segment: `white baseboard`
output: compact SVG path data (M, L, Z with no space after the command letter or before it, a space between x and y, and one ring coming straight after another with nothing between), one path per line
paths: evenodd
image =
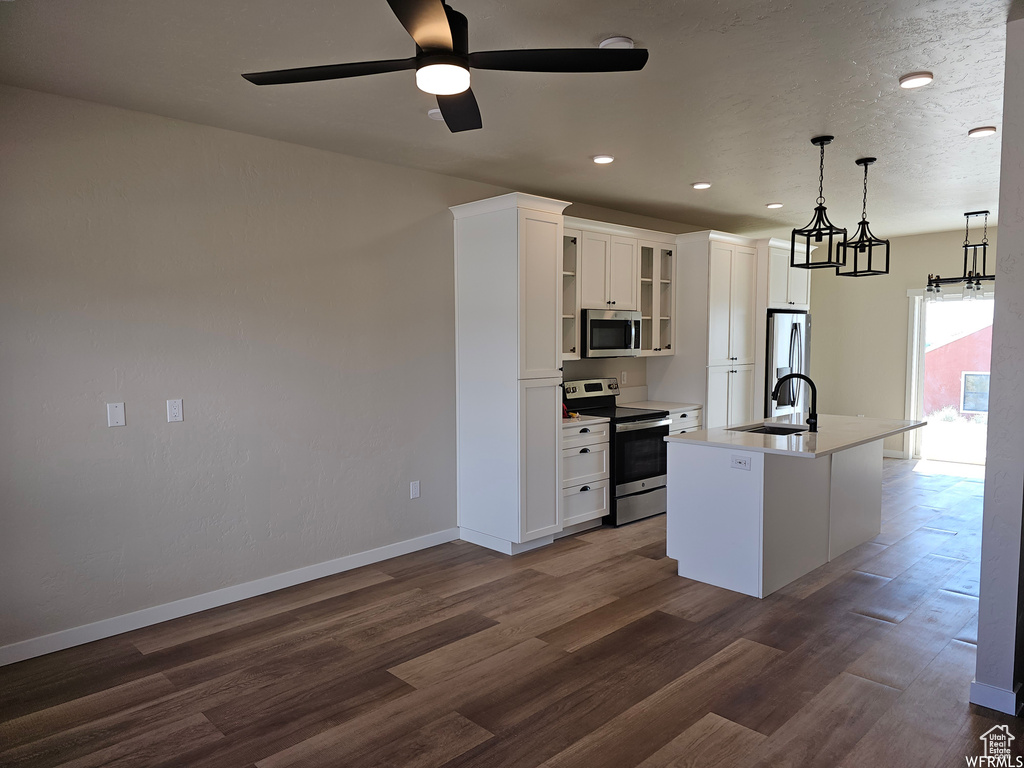
M887 458L900 459L906 460L910 458L909 454L904 451L895 450L891 449L883 449L883 458Z
M1014 690L1008 690L973 681L971 685L970 694L971 703L1011 715L1017 716L1021 711L1022 705L1021 687L1019 683Z
M552 543L555 538L551 535L522 543L517 543L464 527L459 527L459 536L462 540L508 555L520 554Z
M160 605L0 647L0 666L39 656L246 599L339 573L459 539L459 528L445 530L286 572Z

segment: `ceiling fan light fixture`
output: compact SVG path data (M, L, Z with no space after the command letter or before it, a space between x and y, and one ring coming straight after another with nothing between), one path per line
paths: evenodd
M933 73L928 71L920 71L906 74L899 78L900 87L904 89L916 89L931 84L934 79Z
M696 190L703 190L708 189L713 185L709 182L701 181L699 182L695 182L691 184L692 188Z
M592 159L595 164L609 164L614 162L615 157L610 155L604 154L599 155L595 155Z
M968 131L968 136L974 138L978 138L990 136L996 134L997 130L996 126L983 126L972 129Z
M435 95L452 95L462 93L470 87L470 70L461 64L449 63L430 63L418 68L416 74L416 83L418 88L427 93Z

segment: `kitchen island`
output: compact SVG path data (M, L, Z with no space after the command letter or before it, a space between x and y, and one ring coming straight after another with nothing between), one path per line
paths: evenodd
M819 414L817 433L806 431L786 435L754 433L748 430L767 425L807 429L799 415L788 415L738 427L703 430L666 438L668 449L667 555L678 561L678 575L762 598L854 547L878 535L881 525L882 442L884 438L922 427L925 422Z

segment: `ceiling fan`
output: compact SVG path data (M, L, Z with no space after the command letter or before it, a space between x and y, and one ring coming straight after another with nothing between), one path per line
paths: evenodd
M541 72L608 72L641 70L647 62L648 52L642 49L547 49L468 52L468 19L440 0L388 0L388 4L416 44L416 55L410 58L316 66L243 74L244 79L257 85L286 84L336 79L415 69L417 86L423 91L436 95L439 108L446 124L453 133L482 128L481 114L470 86L470 69Z

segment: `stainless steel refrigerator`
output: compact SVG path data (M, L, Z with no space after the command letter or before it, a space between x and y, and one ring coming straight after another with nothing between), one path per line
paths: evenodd
M806 411L809 394L805 383L793 380L784 385L777 402L771 399L771 394L779 378L790 373L809 375L810 355L810 316L806 311L788 310L768 310L767 335L767 356L765 370L765 416L770 417Z

